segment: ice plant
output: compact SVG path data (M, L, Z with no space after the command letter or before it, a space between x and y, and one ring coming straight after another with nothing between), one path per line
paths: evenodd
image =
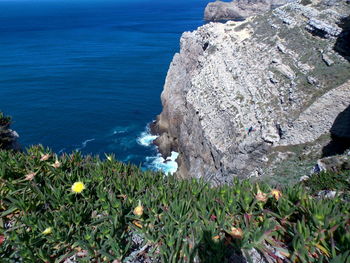
M46 228L42 233L42 234L47 235L51 234L52 232L52 228L50 227Z
M83 182L75 182L72 186L71 188L74 193L81 193L85 188L85 186Z
M272 189L271 191L271 195L278 201L282 195L281 191L280 191L276 189Z
M26 175L25 176L25 180L31 181L32 180L33 180L36 174L37 173L30 173Z
M135 207L133 211L134 215L138 216L142 216L144 208L142 206L140 200L139 203L137 207Z
M44 154L46 155L42 155L40 161L47 161L49 159L50 155L51 154Z
M57 159L54 164L51 165L55 168L59 168L61 165L61 164Z
M231 227L231 229L229 233L232 237L237 238L242 238L243 236L243 232L241 228Z
M266 202L267 200L267 195L259 190L258 191L255 197L256 199L257 200L261 202Z

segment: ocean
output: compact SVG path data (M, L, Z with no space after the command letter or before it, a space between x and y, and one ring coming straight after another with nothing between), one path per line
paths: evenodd
M203 12L208 1L198 0L114 0L0 0L0 110L14 118L12 128L20 134L19 144L24 148L37 144L41 144L60 154L78 150L85 154L99 155L103 158L105 153L114 154L118 160L135 164L148 169L161 169L168 173L177 168L175 162L164 163L152 142L153 138L146 127L161 111L160 97L167 71L174 53L179 51L179 38L184 31L191 31L203 24ZM172 160L176 159L176 153L173 153Z

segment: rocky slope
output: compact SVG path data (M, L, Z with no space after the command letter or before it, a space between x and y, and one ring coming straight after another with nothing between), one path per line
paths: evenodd
M262 13L278 7L283 5L287 3L295 1L296 0L235 0L237 1L227 2L217 1L209 3L205 9L204 16L205 20L211 21L228 20L237 20L244 19L253 15L261 14Z
M192 32L185 32L181 39L181 52L175 55L169 69L162 95L163 111L158 117L154 130L161 134L157 141L163 154L168 155L171 150L176 150L180 153L178 175L182 177L202 177L216 184L230 182L233 176L246 177L268 174L294 158L314 158L340 152L339 145L345 149L350 146L349 115L350 96L349 29L350 6L347 1L333 0L305 0L284 5L263 15L250 18L244 22L209 23Z

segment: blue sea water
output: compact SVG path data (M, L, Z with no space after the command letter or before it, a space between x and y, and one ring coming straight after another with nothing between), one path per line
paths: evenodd
M149 167L156 164L157 154L155 147L150 146L151 139L145 128L161 110L160 95L172 56L179 50L179 39L182 32L193 30L203 24L202 16L207 0L36 0L0 0L0 110L14 118L13 128L20 134L20 144L24 147L39 143L49 147L58 153L79 150L85 154L95 154L114 153L119 160Z

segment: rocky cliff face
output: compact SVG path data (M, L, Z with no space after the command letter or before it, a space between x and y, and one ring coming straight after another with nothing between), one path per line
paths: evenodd
M250 18L244 22L209 23L192 32L185 32L181 39L181 52L175 55L169 69L162 95L163 111L157 118L156 129L161 135L157 141L163 154L168 154L170 150L176 150L180 153L178 175L182 177L202 177L216 184L230 182L233 176L246 177L268 174L291 158L307 158L311 156L319 157L326 154L327 147L333 149L339 139L343 148L350 147L349 114L350 97L349 28L350 6L344 1L337 0L315 1L304 0L285 5L263 15Z
M234 0L236 1L228 2L216 1L208 4L205 10L204 14L204 18L209 21L230 20L238 20L242 19L265 12L296 0Z

